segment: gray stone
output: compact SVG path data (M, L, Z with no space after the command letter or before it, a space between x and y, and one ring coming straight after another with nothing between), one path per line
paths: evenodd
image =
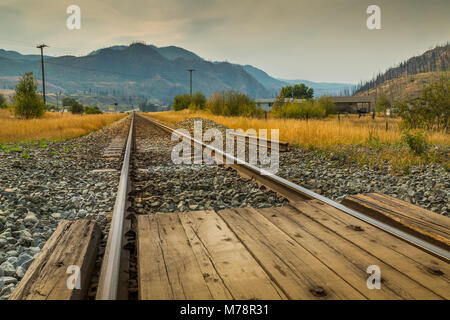
M13 276L15 273L15 269L14 265L8 262L5 262L0 265L0 276Z
M30 212L29 211L27 215L23 220L24 224L28 226L33 226L39 222L39 220L34 213Z
M19 281L16 278L7 276L2 276L4 277L0 277L0 287L6 286L10 284L15 284Z

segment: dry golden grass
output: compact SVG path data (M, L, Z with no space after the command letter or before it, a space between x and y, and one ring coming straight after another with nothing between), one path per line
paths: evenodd
M0 109L0 143L7 143L24 141L25 142L36 140L62 140L75 138L99 129L125 116L124 114L79 115L73 115L70 113L60 114L62 113L47 112L44 117L39 119L25 120L14 118L8 110Z
M191 113L187 110L176 112L172 111L146 114L148 116L172 126L176 123L188 118L199 117L215 121L233 129L267 129L270 136L270 129L279 129L279 139L301 147L315 150L324 155L326 159L337 157L346 161L355 162L362 166L377 167L385 167L387 163L391 173L401 175L409 172L411 166L419 166L431 162L440 163L449 171L450 161L448 157L448 152L450 144L450 138L448 134L436 132L427 132L426 137L427 142L432 145L444 145L444 148L432 149L424 155L417 155L402 143L402 133L399 127L399 119L376 117L375 121L369 116L358 119L357 115L341 116L341 122L335 117L321 120L271 119L257 119L241 117L230 117L216 116L206 113ZM389 125L386 132L386 121Z
M152 117L169 125L173 125L178 122L188 118L200 117L214 121L233 129L242 129L246 130L252 128L256 130L263 129L267 129L270 136L270 129L279 129L279 139L288 143L305 147L325 147L345 145L369 145L375 142L382 144L387 143L389 144L401 142L401 133L398 119L376 117L375 121L369 116L359 118L355 115L341 116L340 123L336 117L318 120L276 119L272 118L267 120L241 117L232 117L216 116L206 113L191 113L187 110L175 112L175 111L152 113L148 113L147 116ZM448 134L436 132L428 132L426 136L427 141L432 144L450 145L450 138ZM386 122L388 122L388 129L386 132Z

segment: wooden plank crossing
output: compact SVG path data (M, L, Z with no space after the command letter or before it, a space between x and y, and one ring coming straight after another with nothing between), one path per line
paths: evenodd
M10 300L79 300L86 299L92 272L95 266L96 256L101 237L101 231L99 225L94 221L84 219L75 221L61 221L53 234L44 246L38 256L31 265L20 282L11 295ZM71 275L73 275L73 288L68 287L68 283L71 279ZM79 274L73 269L70 266L79 267ZM75 280L79 278L79 283Z
M139 299L235 299L239 300L256 299L450 299L450 286L449 282L450 268L447 261L443 261L397 238L318 201L311 200L297 203L284 207L260 209L248 208L229 209L220 211L204 211L181 213L165 213L138 216L138 249ZM369 289L367 285L367 267L377 265L381 271L381 289Z
M361 194L346 197L343 202L344 205L357 210L385 223L389 224L404 231L450 251L450 219L414 205L386 195L375 193Z

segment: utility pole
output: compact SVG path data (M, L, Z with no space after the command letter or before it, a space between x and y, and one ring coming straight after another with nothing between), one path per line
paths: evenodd
M56 92L57 100L57 109L59 112L59 99L61 95L61 91L60 90L57 94Z
M193 69L188 69L187 71L191 72L190 73L190 95L192 98L192 72L196 70Z
M44 66L43 50L45 47L49 47L48 46L44 44L41 44L37 46L41 51L41 60L42 74L42 78L43 96L44 103L46 106L46 101L45 84Z

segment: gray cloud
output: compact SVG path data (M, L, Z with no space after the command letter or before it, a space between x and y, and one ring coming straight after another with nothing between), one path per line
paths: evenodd
M135 40L142 40L159 46L168 45L177 45L193 51L206 59L227 61L258 66L275 76L287 78L301 78L310 80L355 82L369 78L375 73L435 45L444 43L450 39L450 2L445 0L420 1L416 0L379 0L375 1L355 0L186 0L139 0L129 1L107 0L43 0L39 1L23 0L0 0L0 47L26 52L35 52L34 44L45 40L50 46L48 54L85 54L100 47L116 44L126 44ZM65 28L66 8L71 4L80 5L82 13L82 30L70 31ZM383 30L369 31L366 27L366 6L377 3L381 8Z

